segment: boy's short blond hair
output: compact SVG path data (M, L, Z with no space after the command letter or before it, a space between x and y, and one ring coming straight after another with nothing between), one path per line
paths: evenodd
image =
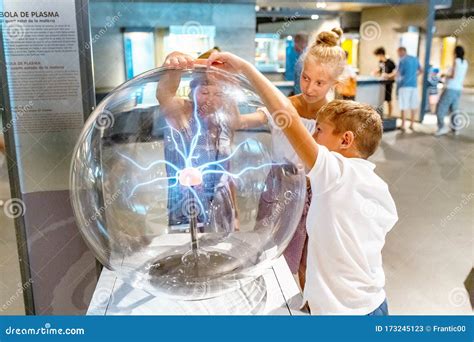
M335 100L323 106L318 112L317 120L321 122L329 122L335 126L333 134L338 134L350 131L354 133L356 146L358 150L364 158L370 157L376 150L381 140L383 132L383 126L381 117L374 108L369 105L359 103L354 101L339 100Z

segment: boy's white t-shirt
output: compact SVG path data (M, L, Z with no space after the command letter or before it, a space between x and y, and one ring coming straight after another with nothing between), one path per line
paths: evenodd
M276 161L290 161L296 165L302 163L301 159L299 158L283 131L275 122L271 115L266 108L261 107L259 110L263 111L266 115L271 132L273 159ZM316 120L308 119L300 117L301 121L307 130L312 134L314 134L316 127Z
M308 173L312 189L312 199L307 218L307 227L308 239L306 281L303 298L308 302L312 314L337 315L367 315L380 306L386 297L384 289L385 281L381 251L385 242L385 236L398 220L396 208L387 185L374 171L375 165L367 160L356 158L347 158L320 145L316 163L312 170Z

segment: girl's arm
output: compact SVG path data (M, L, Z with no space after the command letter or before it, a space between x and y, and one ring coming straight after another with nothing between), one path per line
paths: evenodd
M188 68L193 68L194 64L194 59L190 56L176 51L171 53L166 57L163 67L168 67L173 68L176 70L171 69L164 73L157 86L156 96L161 105L166 105L176 100L175 96L181 80L181 70Z
M200 65L204 64L204 60L197 60L190 56L177 51L168 54L162 67L168 67L175 68L175 70L171 69L164 73L157 85L156 97L159 102L165 116L172 121L179 123L179 117L185 115L186 107L186 100L176 96L176 92L179 86L181 79L181 69L192 68L196 65ZM231 126L235 129L255 128L263 125L267 123L267 117L263 112L258 111L256 112L244 115L239 115L237 122ZM173 117L170 117L170 113L173 113Z
M176 100L175 96L181 79L181 70L167 70L162 76L158 83L156 93L156 97L160 104L161 105L165 106Z
M318 150L318 146L301 121L298 113L288 98L282 93L265 77L252 65L246 61L230 53L213 53L208 60L208 66L212 65L233 72L242 73L250 82L254 87L269 111L272 115L276 123L280 123L280 127L284 132L292 146L307 168L311 169L314 165L317 158Z

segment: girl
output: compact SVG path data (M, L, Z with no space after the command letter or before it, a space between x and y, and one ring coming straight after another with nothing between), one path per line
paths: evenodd
M328 102L327 95L339 82L346 66L346 53L338 44L342 34L342 29L335 28L330 31L324 31L318 34L315 41L303 55L303 66L300 83L302 93L288 98L296 109L305 127L312 135L316 132L316 115L320 108ZM248 121L253 125L269 122L272 130L272 139L274 158L291 161L295 164L302 164L300 159L282 131L289 123L284 113L274 115L274 120L265 108L252 115L248 115ZM293 274L297 274L301 287L304 288L306 264L305 247L307 242L306 225L306 218L311 198L311 191L308 185L305 207L299 224L292 240L284 253L285 258ZM272 186L267 181L267 187Z

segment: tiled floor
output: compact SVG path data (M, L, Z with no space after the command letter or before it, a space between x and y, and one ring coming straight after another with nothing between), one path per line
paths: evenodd
M474 197L473 175L474 171L474 92L464 93L461 108L466 111L462 114L467 126L458 136L449 135L437 138L429 134L436 130L436 121L434 117L426 117L423 126L417 124L415 133L390 132L384 135L382 146L372 159L377 165L376 172L384 178L389 185L399 211L399 222L389 234L383 252L386 275L386 287L390 308L392 314L466 314L473 313L463 284L473 265Z
M431 134L435 129L435 118L427 116L423 125L417 125L415 133L388 132L384 136L382 146L371 159L377 164L376 170L389 184L398 208L400 220L394 229L389 233L383 254L387 279L386 286L391 314L468 314L472 312L463 283L473 264L474 192L473 182L474 166L474 92L465 92L461 108L468 111L464 114L465 121L470 122L458 137L450 135L435 139ZM15 238L12 220L5 216L0 209L0 314L23 314L23 298L18 294L20 280ZM8 178L5 165L0 159L0 200L6 200L9 195Z

